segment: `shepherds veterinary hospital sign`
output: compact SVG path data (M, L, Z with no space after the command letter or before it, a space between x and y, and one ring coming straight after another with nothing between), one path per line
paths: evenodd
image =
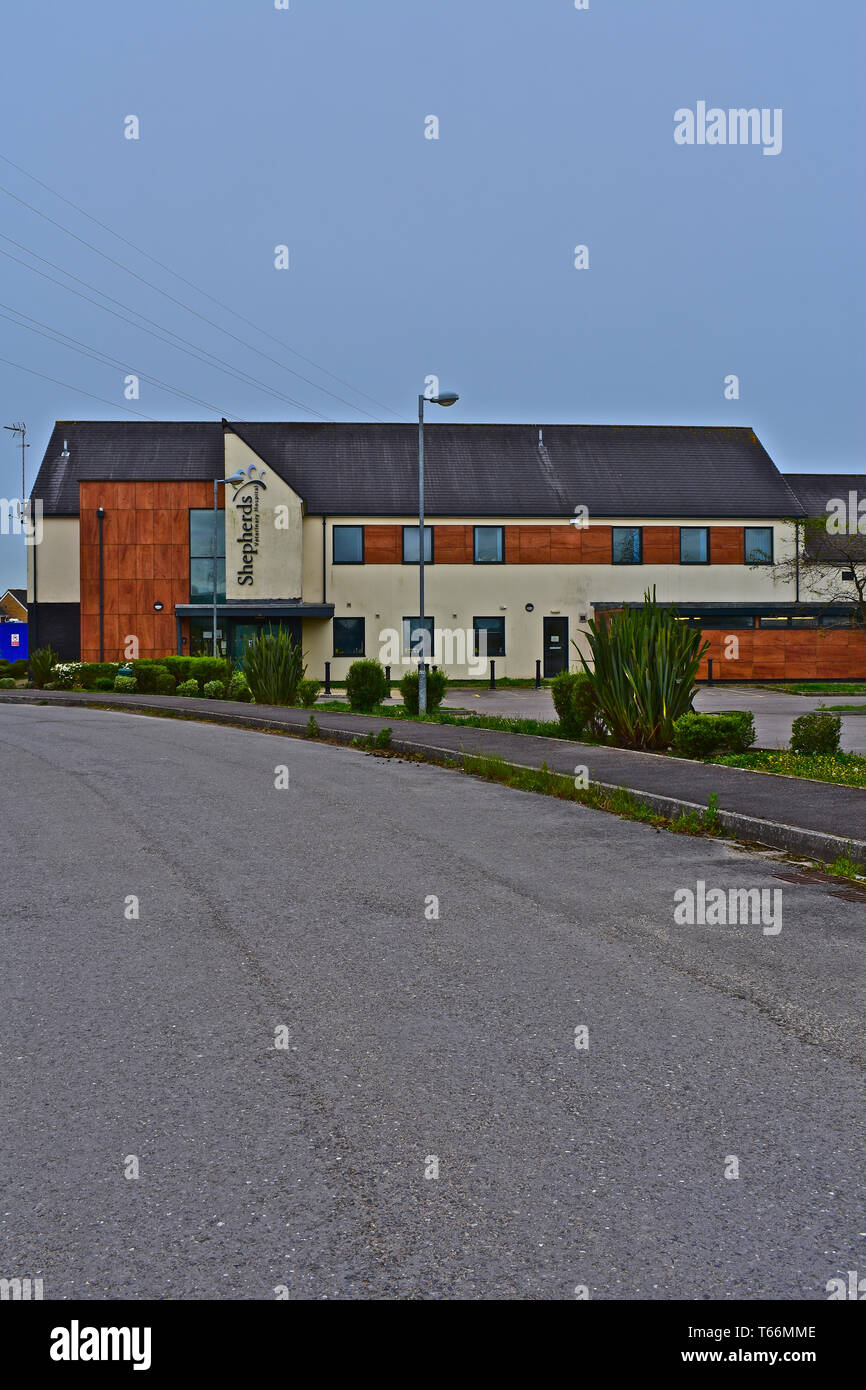
M265 471L250 463L247 469L241 470L245 475L243 481L235 487L232 502L236 512L238 534L234 537L236 545L241 547L240 555L235 551L235 561L241 561L235 573L238 587L255 587L256 564L260 549L262 520L260 500L261 493L266 490Z

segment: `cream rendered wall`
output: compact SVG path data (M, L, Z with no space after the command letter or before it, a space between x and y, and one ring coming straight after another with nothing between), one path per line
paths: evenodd
M80 570L79 521L78 517L44 517L42 542L36 547L27 546L27 590L29 603L34 601L33 575L34 559L39 603L80 602Z
M644 591L655 583L658 600L666 602L793 602L793 586L780 583L772 567L754 569L744 565L681 566L677 565L628 566L559 564L469 565L435 563L425 567L425 611L439 629L468 630L466 650L471 659L473 617L505 617L506 655L495 659L497 676L531 677L543 652L543 617L559 615L568 619L570 640L593 614L592 602L641 601ZM332 565L332 525L417 525L417 518L341 517L327 520L326 561L327 601L334 604L334 617L365 617L366 656L379 657L387 629L396 629L402 638L402 618L418 614L418 568L414 565ZM333 657L331 622L305 619L303 639L310 675L321 678L325 659L330 661L333 679L343 679L352 659ZM304 596L307 601L322 600L322 537L321 516L304 519ZM793 528L775 523L776 556L779 560L793 553ZM550 518L485 517L479 525L551 525ZM669 518L655 525L727 525L726 520ZM650 521L596 518L596 525L653 525ZM427 518L430 525L472 524L472 518ZM452 663L447 666L452 677L465 679L478 672ZM768 525L767 519L745 519L736 525ZM525 612L527 602L535 605L532 613ZM570 656L577 662L575 650L569 645Z
M225 434L225 474L227 478L239 469L251 474L251 481L239 488L226 485L225 527L226 531L226 600L290 599L302 597L303 545L303 502L296 492L238 436L227 430ZM253 583L241 583L239 576L243 561L242 540L242 514L235 502L247 497L258 500L258 552L253 558ZM264 488L254 488L252 480L261 475L264 479Z

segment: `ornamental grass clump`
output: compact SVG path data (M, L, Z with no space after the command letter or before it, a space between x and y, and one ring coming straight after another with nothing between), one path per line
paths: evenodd
M295 643L286 629L280 628L261 630L244 652L243 671L249 688L257 704L287 706L296 705L299 684L303 680L306 670L300 645Z
M673 741L675 720L692 709L698 665L709 647L699 630L687 627L679 618L675 609L659 607L654 591L645 593L642 608L618 610L588 624L588 638L593 665L589 665L575 642L585 673L594 685L599 715L610 732L613 742L622 747L649 750L667 749Z

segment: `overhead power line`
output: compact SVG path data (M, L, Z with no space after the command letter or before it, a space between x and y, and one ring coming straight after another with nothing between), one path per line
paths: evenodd
M51 276L0 248L1 254L66 290L86 300L105 312L122 319L139 331L147 332L177 350L184 352L211 367L215 366L237 380L317 417L324 421L327 417L246 373L178 335L172 330L157 323L130 306L116 299L84 280L4 234L0 232L0 237L35 259L50 266L64 276L81 284L109 302L120 306L160 331L155 333L128 319ZM161 334L168 334L178 342L171 342Z
M102 397L27 367L22 364L0 357L0 364L6 365L18 370L23 371L47 381L101 402L115 408L120 409L144 419L159 423L158 419L127 407L121 406L114 402Z
M178 306L261 357L308 384L315 390L327 395L371 419L376 419L366 410L291 368L196 310L182 300L172 295L100 249L0 184L0 191L109 262ZM127 239L0 153L0 158L98 226L218 306L320 371L400 420L397 413L314 362L230 307L173 270L146 251Z
M227 414L219 407L179 389L107 354L27 315L12 306L0 303L0 309L10 309L10 313L0 313L0 317L18 326L100 363L118 370L133 374L140 380L197 405L203 406L221 416ZM239 416L231 415L234 420L241 420Z

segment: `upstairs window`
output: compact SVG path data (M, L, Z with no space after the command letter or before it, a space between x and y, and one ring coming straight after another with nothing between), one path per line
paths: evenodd
M744 548L746 564L773 564L773 527L746 527L744 534L745 544Z
M474 531L474 563L479 564L498 564L503 563L504 552L503 541L503 527L497 526L475 526Z
M684 565L691 564L709 564L709 527L680 527L680 563Z
M333 564L364 564L364 526L346 525L334 525L332 536Z
M614 565L637 565L642 563L642 529L638 527L631 527L613 526L612 531L612 559Z
M419 564L419 526L403 526L402 531L402 555L404 564ZM433 528L425 525L424 530L424 561L425 565L433 562Z
M212 509L189 509L190 602L213 599L214 573L213 557L214 551L214 513ZM226 596L225 556L225 535L224 512L219 509L217 516L217 601L224 604Z

